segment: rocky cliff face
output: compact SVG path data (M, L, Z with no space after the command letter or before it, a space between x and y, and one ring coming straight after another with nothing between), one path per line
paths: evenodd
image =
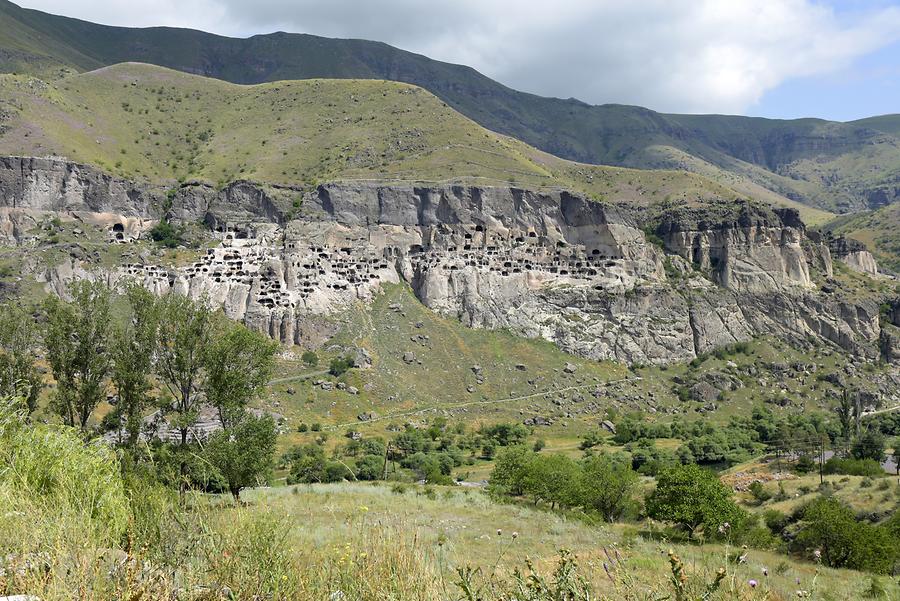
M241 181L219 190L198 183L181 186L174 194L111 178L86 167L45 159L8 159L0 161L0 196L10 225L33 211L88 212L108 225L112 241L127 242L145 229L149 219L167 210L169 219L206 222L220 236L222 244L189 266L171 270L139 261L98 273L82 262L73 260L43 274L49 288L63 294L67 282L75 277L134 278L159 294L173 290L223 306L227 314L286 342L303 342L308 320L339 311L354 301L370 299L383 283L407 282L425 305L474 327L508 328L523 335L551 340L567 351L597 359L660 363L689 359L719 346L765 333L805 343L812 337L869 355L878 351L878 306L834 300L816 290L810 270L831 274L829 247L807 233L795 212L751 205L661 210L599 204L563 191L538 193L511 188L386 186L363 184L328 184L311 191L264 187ZM302 196L302 207L292 215L283 208ZM6 241L21 239L9 225Z
M874 257L862 243L852 239L842 236L828 239L828 246L832 255L836 258L842 261L853 270L874 275L878 273L878 269L876 261Z

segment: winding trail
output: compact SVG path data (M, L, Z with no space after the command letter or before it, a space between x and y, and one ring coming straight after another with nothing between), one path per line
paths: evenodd
M361 426L380 421L405 417L436 411L448 410L471 406L499 404L520 401L575 390L600 387L628 381L641 381L642 377L630 377L617 380L612 380L604 382L595 382L590 384L571 386L519 396L499 399L461 402L384 415L375 417L366 421L358 421L323 426L323 430L335 430L352 426Z
M268 385L283 383L287 382L304 380L312 377L324 375L328 374L330 372L327 370L321 370L313 372L309 372L302 374L286 377L281 378L273 379L268 382Z
M895 406L891 407L873 411L867 412L862 413L860 417L862 419L876 415L895 411L900 410L900 404Z

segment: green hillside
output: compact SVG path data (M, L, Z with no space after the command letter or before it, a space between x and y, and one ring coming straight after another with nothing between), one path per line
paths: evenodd
M406 84L372 80L309 80L244 86L143 64L122 64L47 82L25 75L0 75L0 108L5 118L0 129L0 153L12 155L57 155L101 167L116 175L167 185L177 180L194 179L220 184L243 178L268 183L296 184L355 179L428 182L461 181L533 188L562 187L612 201L652 202L673 198L693 201L737 198L737 192L688 172L645 171L577 164L550 156L515 140L483 129L424 90ZM821 221L828 214L805 211L810 221Z
M895 203L873 211L868 211L839 217L826 224L825 228L838 234L842 234L865 244L874 254L880 267L896 272L900 272L900 205Z
M900 150L895 128L869 123L840 124L807 119L788 121L721 116L666 115L638 107L618 105L592 106L573 99L546 98L511 90L468 67L440 62L377 42L321 38L316 36L280 33L233 39L191 30L167 28L134 29L103 26L25 9L0 0L0 71L52 74L65 67L82 71L126 61L139 61L245 84L291 79L321 78L382 79L404 82L423 87L484 127L514 137L554 155L581 162L641 168L686 168L720 181L735 180L737 189L765 188L770 195L786 197L829 210L850 211L895 200L898 193L895 184L900 172Z
M894 135L900 135L900 114L891 114L861 119L850 123L860 126L880 131Z

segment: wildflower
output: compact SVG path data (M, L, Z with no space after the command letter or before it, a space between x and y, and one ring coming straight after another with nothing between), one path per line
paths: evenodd
M817 561L821 560L821 552L819 549L815 549L813 553L815 560Z
M718 532L721 534L726 534L730 529L730 523L726 521L721 524L718 528Z
M738 564L742 564L746 563L747 559L747 554L745 553L738 557Z
M748 582L748 583L751 588L755 588L758 584L758 581L754 579L750 579Z
M502 529L497 529L497 536L502 536Z
M762 571L763 575L767 577L768 575L768 571L767 567L763 567Z
M518 538L518 532L514 531L512 534L512 538L514 539Z

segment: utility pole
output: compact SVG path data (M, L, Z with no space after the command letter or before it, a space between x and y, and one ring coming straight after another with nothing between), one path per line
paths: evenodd
M779 442L778 447L777 445L775 449L776 459L776 473L781 472L781 468L780 457L781 447Z

